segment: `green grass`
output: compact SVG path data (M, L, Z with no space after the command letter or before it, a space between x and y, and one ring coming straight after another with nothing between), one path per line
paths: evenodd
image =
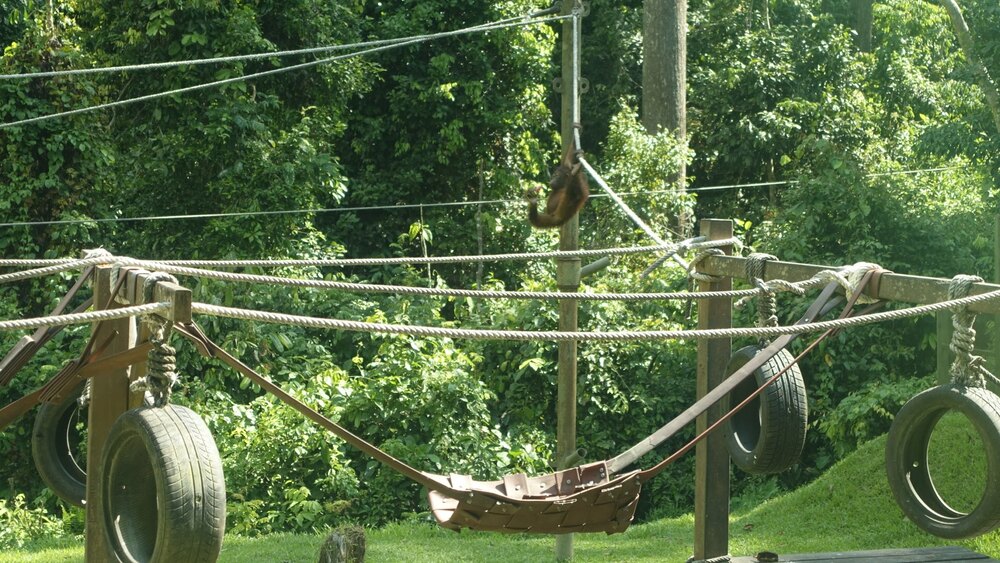
M884 436L863 446L812 483L791 493L766 501L732 518L729 548L734 555L752 555L762 550L789 553L859 550L900 547L921 547L956 544L1000 559L1000 531L962 542L948 542L925 534L904 518L892 499L883 468ZM424 523L404 523L368 532L368 561L377 562L532 562L554 560L554 541L549 537L447 531ZM574 541L575 560L583 562L683 562L691 553L694 521L691 515L633 526L626 533L614 535L577 535ZM977 498L982 490L985 463L978 438L962 417L946 417L946 421L935 433L931 449L931 465L942 469L933 473L948 501L953 493L960 503ZM315 562L323 536L277 535L260 538L227 537L220 562ZM68 540L35 544L27 550L0 555L0 562L47 562L82 561L82 549Z

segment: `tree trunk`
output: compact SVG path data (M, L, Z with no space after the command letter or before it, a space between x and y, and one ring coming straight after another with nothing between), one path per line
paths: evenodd
M853 9L854 29L856 33L856 40L858 48L863 52L872 52L873 0L853 0Z
M977 77L980 87L983 91L993 116L995 127L1000 134L1000 92L985 66L975 53L974 39L960 9L957 0L940 0L940 4L946 9L950 17L960 45L968 62L972 67Z
M664 130L671 131L682 144L686 145L686 32L687 0L644 0L643 39L642 124L651 135ZM669 180L680 191L684 191L686 182L686 165L682 160L676 177ZM678 226L683 237L690 230L690 218L678 217Z

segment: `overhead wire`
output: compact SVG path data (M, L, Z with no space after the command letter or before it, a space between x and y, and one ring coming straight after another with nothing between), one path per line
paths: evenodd
M298 209L263 211L231 212L100 218L88 219L72 219L37 221L20 221L0 222L0 228L6 227L115 223L210 219L236 217L275 216L297 214L351 212L389 211L425 208L459 207L485 205L510 205L522 203L522 198L515 199L494 199L414 204L405 204ZM798 184L796 180L694 187L683 190L688 193L695 192ZM965 169L968 166L954 166L871 173L865 175L871 177L897 175L904 175ZM635 197L681 193L678 189L665 189L620 193L620 197ZM610 199L608 194L599 193L590 195L591 199Z
M567 19L573 16L551 16L524 21L510 21L501 24L491 23L418 37L349 53L265 71L175 89L91 106L4 123L0 124L0 129L16 127L48 120L80 114L183 94L196 91L307 68L360 56L425 42L436 39L474 33L560 21Z
M354 49L359 49L389 45L420 39L433 40L437 34L424 34L404 37L307 48L205 58L102 67L98 67L6 74L0 74L0 80L29 79L142 71L178 67L228 63L313 54ZM539 17L552 13L552 8L528 14L499 20L473 27L482 27L503 24L525 19Z

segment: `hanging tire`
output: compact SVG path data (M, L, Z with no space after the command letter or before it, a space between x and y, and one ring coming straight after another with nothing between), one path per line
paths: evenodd
M164 407L143 407L127 411L113 425L102 455L101 512L109 546L122 562L215 562L220 553L225 526L225 487L220 456L208 428L196 414L187 407L168 405Z
M889 485L900 509L918 527L935 536L950 539L968 538L989 532L1000 525L1000 398L988 390L954 385L941 385L922 392L912 398L902 407L892 423L886 442L886 468ZM954 509L942 499L934 485L928 462L928 447L933 430L943 415L952 410L963 414L977 431L986 453L987 471L985 490L977 506L968 514Z
M800 369L789 352L783 349L766 362L722 400L724 412L740 403L754 391L787 366L792 365L787 371L728 421L726 427L726 443L733 463L747 472L757 474L779 473L797 463L804 445L808 421L808 411L806 389ZM745 346L733 354L727 367L727 376L735 372L754 357L761 349L756 346Z
M32 454L36 468L42 480L50 490L60 498L73 505L83 507L86 496L86 450L82 431L87 419L88 409L79 405L78 399L85 385L82 381L77 387L67 393L63 400L57 404L51 403L42 403L37 411L32 433Z

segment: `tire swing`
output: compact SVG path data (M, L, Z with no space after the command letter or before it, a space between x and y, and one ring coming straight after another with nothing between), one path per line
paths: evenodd
M215 562L220 554L225 527L226 503L222 462L210 431L198 415L186 407L168 404L169 390L177 376L173 372L173 349L165 344L164 325L160 325L151 338L155 346L150 353L149 376L135 383L148 386L157 406L146 406L126 411L112 426L102 454L103 475L100 484L101 514L108 544L120 561L128 563L182 561L186 563Z
M800 369L789 352L783 349L754 371L753 377L743 380L722 402L722 410L727 411L734 405L738 404L780 372L787 370L757 397L728 421L725 428L726 445L733 463L749 474L772 474L786 470L797 462L804 446L808 422L808 407L805 383ZM777 326L775 292L762 282L764 263L775 257L756 253L749 256L746 263L747 278L762 291L757 302L758 326ZM765 346L761 344L743 347L732 355L726 370L727 377L741 368L758 354Z
M897 503L906 517L922 530L936 536L949 539L968 538L986 533L1000 526L1000 398L984 387L987 378L996 379L982 366L983 358L972 355L975 333L971 328L976 316L963 310L956 310L953 315L954 335L950 349L957 354L951 369L952 383L931 388L916 395L903 406L892 423L886 442L886 467L888 482ZM940 495L934 483L928 461L928 447L936 424L949 411L959 412L968 419L982 441L987 461L987 471L985 489L976 507L968 514L954 509ZM969 288L961 291L962 284L971 285L966 276L956 276L949 290L949 299L964 296Z
M85 383L81 383L73 389L58 403L42 403L37 412L32 432L32 455L36 469L45 485L57 496L68 503L83 508L86 495L86 452L82 445L84 439L80 426L87 418L87 409L79 403L79 399L84 390Z
M75 506L84 507L86 495L86 436L82 427L88 420L88 400L80 398L88 393L86 381L72 388L59 403L40 403L32 431L32 454L36 469L45 485L62 500ZM147 405L152 405L152 397L147 393L145 399Z
M753 377L745 379L722 401L722 410L727 411L741 402L753 392L787 367L787 371L728 421L725 434L727 447L733 463L748 473L769 474L781 472L797 463L805 443L808 415L806 390L802 374L792 355L783 349L753 372ZM727 377L737 371L761 351L760 347L752 345L740 349L734 353L727 367Z

